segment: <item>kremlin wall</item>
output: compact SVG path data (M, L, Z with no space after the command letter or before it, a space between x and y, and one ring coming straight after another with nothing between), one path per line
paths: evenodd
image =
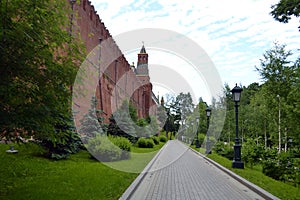
M87 0L80 0L80 5L78 1L68 0L73 10L73 14L71 17L71 23L70 32L73 34L79 35L85 46L88 54L94 53L94 55L98 57L99 61L95 64L100 66L99 74L96 88L94 88L97 101L97 108L103 111L104 122L109 122L109 118L115 110L119 108L124 100L126 99L131 101L137 109L139 117L147 117L151 113L155 112L158 101L152 91L152 85L150 81L148 66L148 55L143 44L137 58L137 67L130 65L116 43L113 39L108 29L102 21L91 2ZM90 106L89 102L85 102L86 106Z

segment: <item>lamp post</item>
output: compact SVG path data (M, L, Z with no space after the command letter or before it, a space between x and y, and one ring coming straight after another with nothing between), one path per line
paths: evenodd
M231 90L233 98L233 100L235 103L235 108L236 126L236 135L234 149L234 157L232 165L233 168L239 168L243 169L244 168L244 164L241 159L241 144L239 143L238 130L238 102L240 101L241 93L244 90L236 85L236 86Z
M200 148L200 145L198 135L198 130L200 117L198 117L200 116L196 117L196 123L197 121L196 126L197 126L196 131L196 148Z
M211 113L211 108L207 106L206 110L204 111L206 111L207 123L207 127L206 140L207 138L206 145L206 152L204 153L209 154L211 153L210 145L210 142L208 132L209 128L209 124Z

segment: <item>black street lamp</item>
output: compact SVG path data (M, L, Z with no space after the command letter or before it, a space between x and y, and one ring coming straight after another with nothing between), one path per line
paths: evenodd
M211 108L207 106L206 110L204 111L206 111L207 123L207 127L206 140L207 138L206 145L206 152L204 153L209 154L211 153L210 145L211 147L208 133L209 128L209 124L211 113Z
M238 130L238 102L240 102L241 92L244 90L236 85L236 86L231 90L233 98L234 103L235 101L235 106L236 124L236 135L234 149L234 157L232 165L233 168L239 168L244 169L244 164L241 159L241 144L239 143Z
M197 126L196 131L196 148L200 148L200 145L198 135L198 130L200 117L198 117L200 116L196 117L196 123L197 121L196 126Z

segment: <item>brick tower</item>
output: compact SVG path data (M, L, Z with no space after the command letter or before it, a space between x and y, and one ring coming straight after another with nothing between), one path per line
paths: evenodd
M138 55L137 67L135 71L135 72L142 84L148 84L146 83L150 82L149 72L148 65L148 55L145 48L144 43L141 49L139 54Z
M144 43L141 49L139 54L138 52L138 57L137 66L135 70L135 73L138 79L143 86L143 103L145 110L142 112L145 112L140 114L143 116L149 116L149 109L151 105L152 97L152 85L150 81L149 71L148 66L148 55L145 48Z

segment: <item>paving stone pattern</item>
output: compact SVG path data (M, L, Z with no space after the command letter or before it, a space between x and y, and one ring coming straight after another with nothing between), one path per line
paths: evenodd
M129 199L143 200L141 199L152 200L156 199L167 200L187 200L191 199L199 200L203 199L208 200L208 199L215 200L233 200L237 199L242 200L263 199L263 198L225 173L191 150L181 142L174 140L168 142L147 173Z

